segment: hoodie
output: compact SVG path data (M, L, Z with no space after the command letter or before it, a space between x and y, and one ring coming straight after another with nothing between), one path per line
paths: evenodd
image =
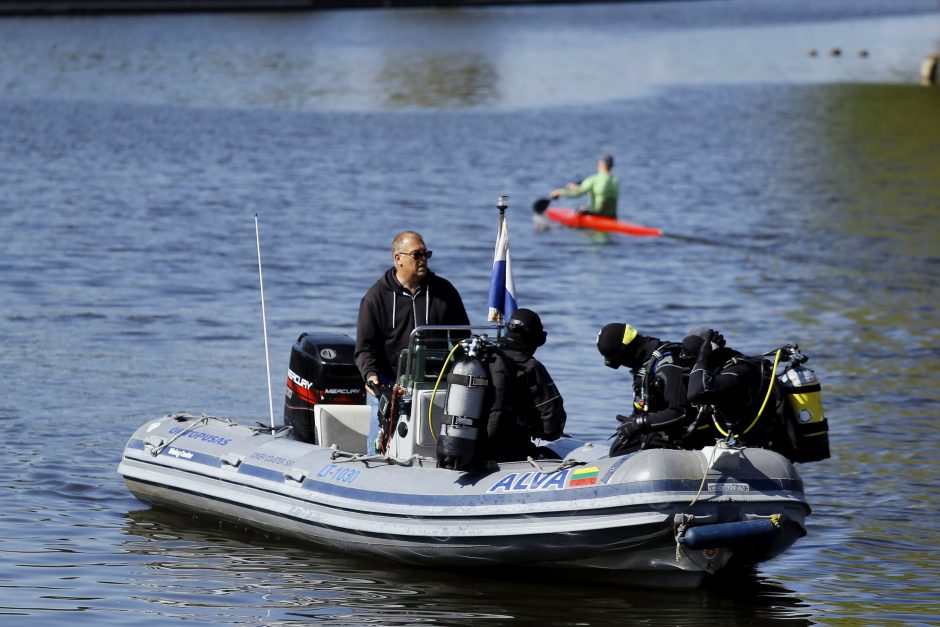
M429 324L440 325L469 325L469 320L460 295L450 282L428 270L427 275L413 295L399 283L393 266L369 289L361 300L357 324L355 361L364 380L372 373L376 373L384 382L395 379L399 353L407 348L411 333L416 327Z

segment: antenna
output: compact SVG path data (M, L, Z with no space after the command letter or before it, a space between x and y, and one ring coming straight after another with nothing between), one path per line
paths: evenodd
M263 330L264 336L265 358L267 375L268 395L269 401L270 421L272 432L276 429L274 416L272 391L268 345L267 330L265 308L260 241L260 236L259 219L256 212L255 219L256 240L260 286Z

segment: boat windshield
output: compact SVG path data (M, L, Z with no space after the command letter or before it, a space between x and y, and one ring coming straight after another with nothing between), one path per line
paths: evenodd
M434 386L454 346L464 339L473 335L484 335L490 334L498 338L505 327L495 324L480 326L465 325L456 327L431 325L417 327L412 333L408 349L401 352L397 369L399 386L406 389L426 389ZM442 380L442 386L447 382Z

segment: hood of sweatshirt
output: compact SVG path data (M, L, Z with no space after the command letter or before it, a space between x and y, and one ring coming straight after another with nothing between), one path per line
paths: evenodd
M392 303L391 316L389 322L390 328L394 329L396 317L399 305L399 300L403 300L401 306L413 308L418 298L424 296L423 317L422 321L418 309L414 309L416 319L415 325L427 324L429 318L430 304L432 297L430 287L434 273L429 269L427 274L413 293L400 284L396 276L395 267L390 267L379 281L379 285L388 292Z

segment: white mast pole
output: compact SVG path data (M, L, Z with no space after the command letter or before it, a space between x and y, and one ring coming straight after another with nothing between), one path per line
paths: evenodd
M267 331L265 308L261 255L259 222L258 215L255 214L256 241L258 262L262 315L266 366L269 404L270 421L272 432L276 429L273 407L273 401L269 357Z

